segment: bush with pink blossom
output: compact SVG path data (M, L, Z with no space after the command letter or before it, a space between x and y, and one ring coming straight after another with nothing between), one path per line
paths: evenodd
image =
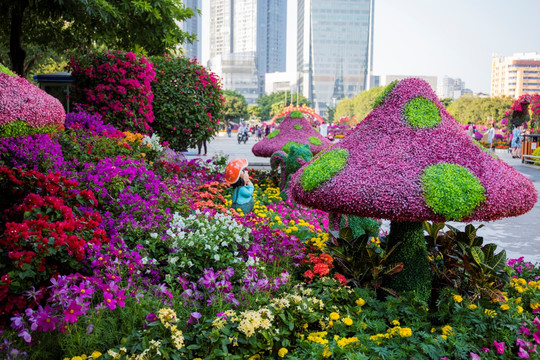
M86 55L71 58L69 66L73 80L73 103L90 113L97 113L102 115L105 122L109 123L122 130L128 130L145 133L152 133L151 123L155 120L152 107L153 97L151 90L151 83L155 76L152 64L143 56L139 56L131 52L111 51L105 52L92 52Z

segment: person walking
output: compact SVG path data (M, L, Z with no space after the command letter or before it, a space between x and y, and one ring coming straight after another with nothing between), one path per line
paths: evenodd
M495 132L494 126L492 122L491 125L491 126L487 132L487 141L490 150L493 150L493 143Z
M470 123L469 121L468 126L469 124L468 129L468 133L469 137L474 138L474 127L471 121Z
M324 120L320 127L319 126L319 131L321 135L322 136L326 138L328 137L328 126Z
M270 127L269 125L265 125L265 137L267 137L269 135L270 131Z
M204 153L202 156L207 156L207 143L206 139L199 139L197 146L198 148L198 152L197 156L201 156L201 150L203 147L204 149Z
M521 139L522 129L522 125L517 122L514 124L514 128L512 132L512 141L511 145L512 149L512 157L515 158L520 158L521 156L521 148L522 144Z
M256 130L257 134L257 139L260 140L262 139L262 131L261 127L257 126Z
M227 130L228 137L231 138L232 128L232 126L230 122L228 122L227 127L226 131Z

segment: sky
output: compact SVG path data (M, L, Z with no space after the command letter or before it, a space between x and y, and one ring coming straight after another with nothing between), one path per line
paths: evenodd
M474 92L490 93L491 63L493 54L509 56L515 53L532 52L540 52L540 0L375 0L373 75L418 75L459 78L465 82L465 86ZM288 0L287 71L295 71L296 25L296 0ZM203 12L210 4L211 0L203 0Z

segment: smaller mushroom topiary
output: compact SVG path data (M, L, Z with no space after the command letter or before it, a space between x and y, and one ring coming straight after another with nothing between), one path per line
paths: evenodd
M299 111L293 111L287 115L279 126L265 138L254 145L252 151L256 156L265 157L271 157L274 152L281 151L288 152L292 145L300 146L301 145L307 145L313 155L314 155L332 144L330 141L322 136L314 129L306 118L304 118L303 113Z
M273 154L270 161L272 170L276 170L279 169L281 173L280 190L281 190L280 195L284 201L288 199L288 189L291 176L293 174L302 166L310 160L312 159L312 154L308 145L291 145L288 152L283 151L279 151Z
M34 85L10 71L4 66L0 66L0 137L10 137L43 133L49 133L56 132L60 126L64 125L65 117L65 112L59 100L48 94Z

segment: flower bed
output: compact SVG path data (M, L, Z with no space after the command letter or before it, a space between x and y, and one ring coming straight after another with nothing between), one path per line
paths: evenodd
M52 137L12 139L3 144L0 171L0 294L0 354L7 359L73 359L183 358L196 359L257 358L488 359L535 358L540 337L540 269L520 258L497 265L495 272L476 262L455 239L477 239L471 231L454 233L431 224L425 231L434 290L429 303L404 293L387 297L379 279L401 270L386 260L388 242L383 232L377 237L363 235L353 240L346 228L330 233L328 213L283 200L267 173L249 170L255 185L253 213L244 215L230 209L232 190L222 179L226 158L187 160L161 142L159 137L119 131L96 116L80 112L69 114L65 131ZM45 153L40 141L51 149ZM482 247L494 250L491 243Z

